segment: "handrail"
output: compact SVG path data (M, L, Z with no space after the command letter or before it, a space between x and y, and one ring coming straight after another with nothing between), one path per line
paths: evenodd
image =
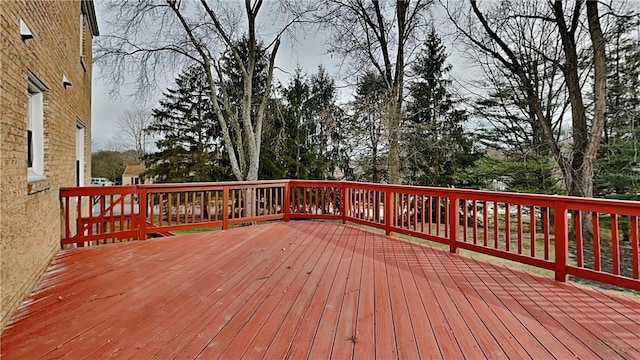
M454 253L461 249L486 254L548 270L559 281L566 281L568 275L589 279L640 291L640 255L639 234L640 202L550 195L524 194L461 189L318 180L277 180L273 181L150 184L130 186L62 188L60 194L63 207L64 226L61 244L65 246L83 246L148 238L153 234L168 234L172 231L202 228L217 228L226 229L235 224L272 220L309 219L338 220L366 225L383 230L387 233L403 234L444 244Z

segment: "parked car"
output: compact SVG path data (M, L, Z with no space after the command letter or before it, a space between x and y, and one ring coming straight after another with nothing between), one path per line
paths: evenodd
M91 179L91 183L92 185L101 186L110 186L114 185L114 182L111 181L107 178L93 178Z

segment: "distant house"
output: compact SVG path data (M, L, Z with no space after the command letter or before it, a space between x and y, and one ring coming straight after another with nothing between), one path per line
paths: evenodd
M508 187L508 186L504 181L496 179L493 179L490 186L489 185L489 190L498 191L506 191Z
M128 185L149 184L153 183L153 178L141 176L146 170L145 165L127 165L122 175L122 185Z
M0 230L1 255L0 304L0 329L4 327L14 312L37 283L52 258L60 250L61 228L59 192L60 187L82 186L90 182L91 122L92 37L99 35L93 0L70 1L0 1L0 37L2 41L2 65L0 71L0 151L2 160L0 164Z

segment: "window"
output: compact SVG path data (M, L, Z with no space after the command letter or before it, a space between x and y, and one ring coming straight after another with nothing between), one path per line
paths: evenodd
M85 72L87 71L86 63L85 48L85 38L84 34L85 30L85 16L83 12L81 11L79 19L80 23L79 24L79 45L80 63L82 67Z
M76 126L76 186L84 186L84 164L85 160L84 158L85 150L84 152L85 138L85 126L79 119Z
M26 134L27 138L27 158L28 178L29 182L34 181L45 179L44 168L44 92L48 88L36 77L30 73L29 76L28 93L27 118Z

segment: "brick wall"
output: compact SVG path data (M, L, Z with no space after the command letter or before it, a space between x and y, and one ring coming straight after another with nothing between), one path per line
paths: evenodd
M0 252L1 262L0 297L0 329L5 326L14 312L36 284L52 258L59 250L61 224L60 217L59 187L76 185L76 131L78 120L85 124L84 150L85 166L83 176L87 185L90 179L91 127L90 119L91 99L91 34L86 17L84 28L86 70L81 64L80 33L81 1L28 1L0 0L0 38L2 49L0 56ZM28 71L33 73L48 86L49 90L44 92L44 162L45 180L29 183L27 179L27 141L26 132ZM34 39L22 40L19 29L20 18L24 21L34 35ZM64 74L73 85L65 89L62 80Z

